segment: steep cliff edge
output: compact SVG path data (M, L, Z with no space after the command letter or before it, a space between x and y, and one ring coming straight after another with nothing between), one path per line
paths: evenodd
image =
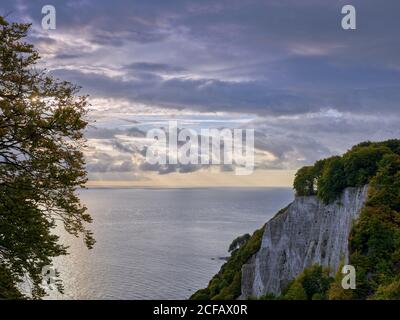
M231 256L209 283L207 287L199 290L190 299L206 299L223 300L259 296L263 299L274 299L307 300L318 299L341 300L391 299L400 300L400 139L393 139L380 142L363 142L353 147L341 156L334 156L316 161L313 165L300 168L296 173L293 186L297 196L294 202L280 212L264 226L255 232L247 241L232 252ZM357 275L357 284L355 289L347 290L340 284L343 278L340 272L333 277L333 273L337 270L342 259L352 265Z
M357 217L367 198L367 186L356 188L346 188L337 200L329 204L325 204L316 196L297 197L287 209L277 215L265 225L260 250L242 266L241 297L260 296L270 292L278 296L289 282L306 268L314 264L318 264L329 268L333 271L337 270L343 258L346 263L349 257L348 246L348 238L354 221Z

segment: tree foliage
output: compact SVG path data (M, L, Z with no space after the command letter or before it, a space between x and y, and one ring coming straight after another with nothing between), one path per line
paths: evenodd
M400 178L400 156L394 153L392 154L386 154L379 162L376 175L370 181L369 194L366 206L362 209L359 220L352 230L350 240L350 248L351 252L350 261L356 268L358 286L355 292L357 298L362 299L378 297L386 288L390 288L394 290L399 287L391 285L397 281L400 274ZM396 293L400 296L400 291ZM393 291L392 295L396 295Z
M296 279L296 280L291 283L288 288L285 294L279 299L283 300L308 300L307 294L302 284L299 280Z
M222 266L220 271L211 280L206 288L199 290L189 298L193 300L229 300L236 299L241 293L241 271L242 267L249 259L253 255L260 249L264 229L264 225L263 227L255 231L251 237L241 246L237 249L231 252L231 256L227 262Z
M298 170L295 176L294 185L294 187L298 196L310 196L315 194L314 183L315 185L315 178L314 167L310 166L305 166Z
M345 177L346 181L345 182L346 186L352 187L359 186L367 184L369 180L374 176L377 170L378 164L380 160L384 154L392 153L390 149L384 146L375 144L371 144L366 147L355 147L349 152L344 155L342 163L343 163Z
M284 300L321 300L326 299L328 291L332 282L333 282L333 278L329 275L329 271L324 269L318 265L314 265L306 269L291 282L287 287L280 298Z
M251 237L250 234L245 234L243 235L238 237L233 240L229 247L228 252L231 252L238 249L244 245Z
M303 194L310 181L316 181L317 187L314 191L320 199L327 203L335 201L346 187L356 187L368 184L369 188L367 203L361 211L359 219L352 228L349 241L350 249L350 264L355 266L357 273L357 288L351 294L342 290L337 280L333 282L328 293L328 298L333 299L379 299L383 297L395 297L399 295L398 278L400 274L400 140L390 140L381 142L364 142L355 146L341 157L337 156L329 158L317 163L313 166L304 167L298 171L294 187L298 195Z
M327 299L330 300L350 300L354 299L353 290L345 289L343 288L342 283L343 278L342 269L344 265L344 264L343 260L342 262L338 269L326 295Z
M400 300L400 278L397 278L392 282L388 284L379 286L376 292L372 297L372 299L377 300Z
M297 171L294 182L294 188L298 196L305 196L316 195L326 203L334 201L346 187L358 187L366 184L377 174L379 161L386 155L400 155L400 145L399 140L390 140L376 143L370 142L366 142L356 145L342 156L335 156L317 161L313 166L305 166Z
M337 197L345 187L345 176L344 167L342 161L340 157L333 157L326 161L322 171L322 175L318 181L318 189L317 194L324 202L328 203L336 199Z
M52 78L44 71L36 70L35 65L40 58L33 46L23 41L29 29L28 24L10 23L0 16L0 283L7 283L14 287L27 277L32 286L32 297L38 298L44 295L41 271L44 266L51 265L52 258L66 253L66 247L58 242L58 238L52 231L58 222L63 225L66 231L76 236L83 234L86 245L90 248L95 243L92 234L84 225L92 220L76 194L77 188L83 187L86 181L86 175L84 159L82 152L84 145L83 131L87 125L85 116L88 105L87 97L78 95L79 88L67 82ZM0 295L6 295L13 290L0 287Z
M314 165L301 168L295 176L294 187L298 196L317 196L326 203L334 202L346 187L357 187L369 184L367 201L351 231L349 239L350 263L356 270L356 290L343 290L341 283L343 278L340 267L333 279L329 272L316 264L305 270L289 283L281 295L277 296L267 293L259 299L319 300L324 299L336 300L365 299L399 299L400 295L400 158L400 140L388 140L381 142L364 142L355 146L342 156L335 156L317 161ZM248 242L238 249L233 251L232 256L217 275L210 282L207 288L200 290L191 297L194 299L230 299L237 298L240 294L240 278L242 265L259 249L261 242L263 228L254 233ZM283 208L276 216L286 212L287 208Z

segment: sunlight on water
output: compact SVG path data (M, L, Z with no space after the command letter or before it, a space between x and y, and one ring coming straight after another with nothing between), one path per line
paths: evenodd
M253 232L268 220L281 208L287 205L293 198L293 190L284 188L230 189L97 189L85 190L81 192L82 201L87 205L94 220L92 227L97 241L94 249L89 251L83 245L82 241L62 234L62 240L70 244L70 255L56 259L55 264L64 281L65 295L51 293L49 298L68 299L185 299L198 289L204 287L224 262L221 258L228 255L227 248L232 240L243 233Z

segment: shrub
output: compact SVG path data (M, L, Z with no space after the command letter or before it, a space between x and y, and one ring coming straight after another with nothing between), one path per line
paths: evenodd
M390 149L386 147L378 145L368 145L370 146L358 147L354 148L343 156L344 173L346 178L346 185L354 187L364 185L368 183L370 178L376 174L379 162L385 154L391 153Z
M387 285L381 285L377 290L374 296L372 296L372 299L381 300L400 300L400 277L393 282Z
M245 234L243 235L238 237L233 240L229 247L228 251L231 252L238 249L246 243L250 238L251 237L250 234Z
M328 203L336 199L340 194L345 187L346 186L344 168L341 157L333 157L326 162L323 170L322 175L318 182L318 197L326 203Z
M305 290L302 285L300 281L294 281L290 286L285 295L281 297L281 299L286 300L307 300L308 298Z
M326 299L328 291L332 282L333 282L333 278L329 274L328 270L324 270L320 265L314 265L306 269L291 282L290 282L280 298L286 300L321 300Z
M307 167L304 167L297 171L294 182L294 187L296 190L296 194L299 196L308 196L313 195L315 194L314 185L315 176L314 175L314 168L311 166Z
M357 273L357 288L353 291L342 289L338 278L331 284L326 297L332 299L375 299L396 297L400 272L400 140L389 140L382 142L364 142L355 146L341 157L333 157L319 161L314 166L310 166L300 169L296 177L298 182L294 184L295 189L301 187L300 193L304 191L305 187L310 180L317 181L317 196L326 203L334 201L346 187L354 187L369 184L368 198L359 218L351 231L349 239L350 263L355 266ZM308 298L310 298L310 291L304 287ZM321 296L314 296L315 299Z
M240 248L233 251L230 258L228 260L221 268L218 274L211 279L207 288L199 290L189 298L193 300L207 300L211 299L218 300L227 300L236 299L241 293L241 271L242 267L249 259L253 255L258 251L261 245L262 238L264 231L264 225L263 227L255 231L248 241L243 244Z

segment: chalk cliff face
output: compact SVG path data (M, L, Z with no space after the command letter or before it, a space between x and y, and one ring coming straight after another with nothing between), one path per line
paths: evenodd
M354 221L357 217L367 198L367 186L360 188L348 188L344 190L340 198L333 203L326 205L315 196L297 197L291 205L283 212L277 215L266 224L260 250L242 267L241 298L252 296L260 296L267 293L280 294L287 284L307 267L316 264L331 268L332 272L336 272L343 258L346 263L348 259L348 238Z

